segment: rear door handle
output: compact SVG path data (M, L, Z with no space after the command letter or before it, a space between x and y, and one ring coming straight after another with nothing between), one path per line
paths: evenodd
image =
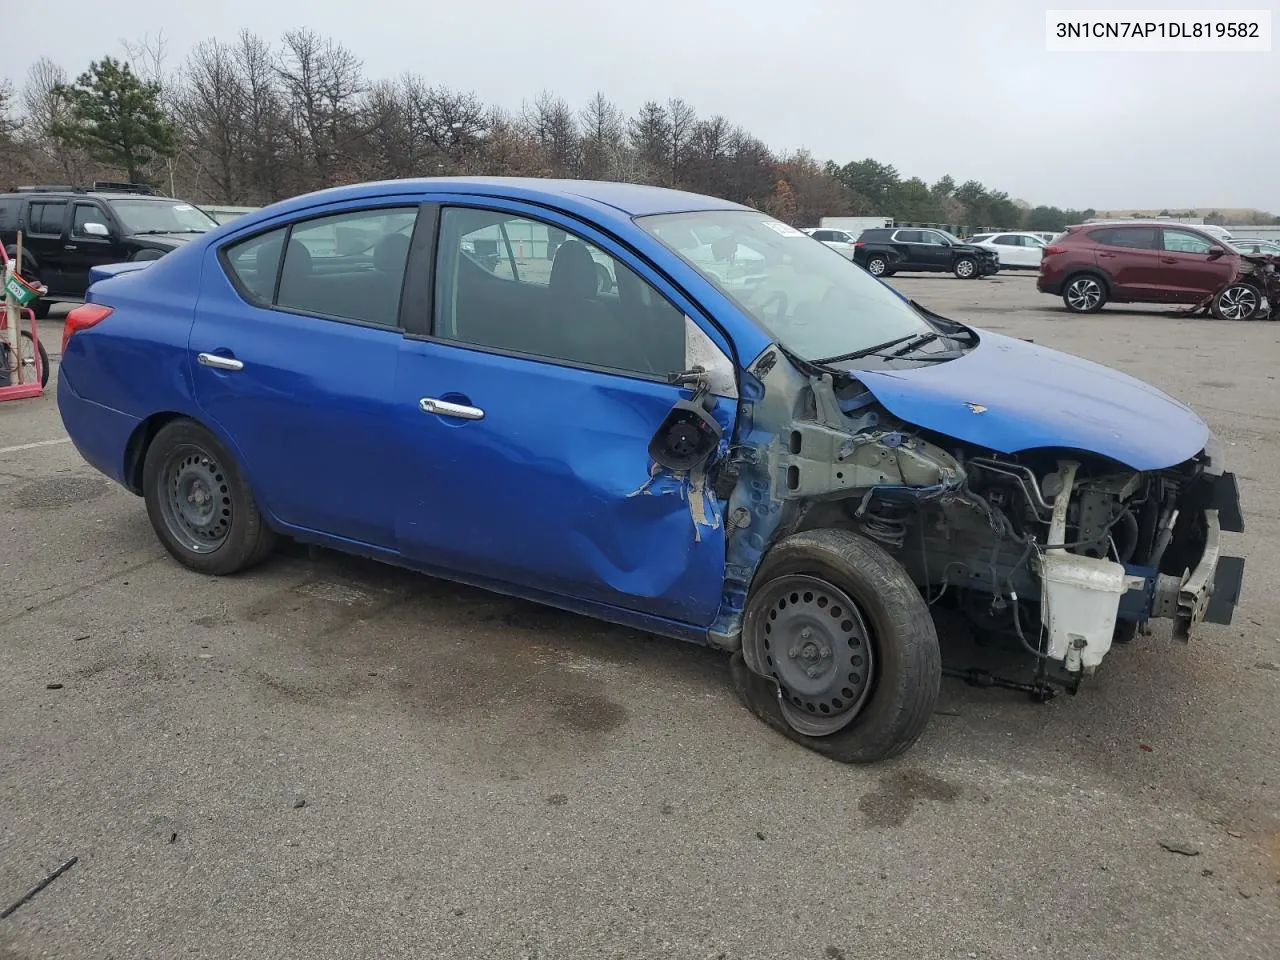
M1167 257L1162 257L1161 260L1162 263L1171 264L1175 264L1179 262L1177 258Z
M1118 255L1111 253L1098 253L1099 258L1114 258L1118 256Z
M74 251L78 249L77 245L73 244L64 244L64 250L69 251Z
M483 410L476 407L458 404L433 398L421 398L419 405L422 411L428 413L468 420L482 420L485 415Z
M232 371L241 371L244 367L243 362L237 359L204 352L198 354L198 362L205 366L217 369Z

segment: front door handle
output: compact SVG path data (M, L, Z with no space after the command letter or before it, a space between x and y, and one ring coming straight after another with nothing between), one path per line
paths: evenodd
M433 398L421 398L419 405L423 412L436 414L442 416L451 417L468 420L482 420L485 415L483 410L476 407L458 404Z
M204 352L198 354L198 362L205 366L217 369L232 371L241 371L244 367L243 362L237 359Z
M1161 260L1162 263L1171 264L1175 264L1179 262L1177 258L1167 257L1162 257Z
M77 245L73 244L64 244L64 250L69 251L74 251L78 249Z

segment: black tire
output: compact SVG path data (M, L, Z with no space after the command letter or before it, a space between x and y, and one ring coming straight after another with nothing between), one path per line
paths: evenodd
M874 276L879 277L890 275L892 271L889 266L888 259L881 255L872 255L867 258L866 270Z
M1099 276L1085 273L1069 277L1063 286L1062 299L1068 311L1076 313L1094 313L1100 310L1107 301L1108 293L1106 284Z
M194 421L180 418L161 427L146 451L143 470L143 493L152 527L169 553L183 565L202 573L221 576L246 570L266 559L274 547L277 537L265 522L233 457L211 432ZM174 475L185 463L198 484L201 476L207 477L212 508L205 532L199 532L195 524L181 520L177 489L188 480L185 474ZM193 497L201 488L193 487Z
M36 346L38 350L41 372L41 387L43 388L47 386L50 376L50 365L48 355L42 341L37 341ZM32 336L29 330L21 330L20 335L28 341L32 341ZM24 350L24 360L26 352L28 351Z
M956 261L953 267L953 271L956 277L960 279L976 279L981 275L976 260L970 257L962 257Z
M836 587L853 600L869 631L875 671L865 698L845 727L823 736L801 734L783 713L777 681L750 670L741 652L734 655L730 668L740 701L763 722L794 741L828 757L846 763L872 763L896 755L917 741L930 721L940 691L941 659L936 629L927 605L901 565L875 543L844 530L812 530L789 536L771 549L757 572L744 617L743 642L758 650L757 641L774 607L762 605L771 583L792 575L808 575Z
M50 313L52 305L51 301L44 299L37 299L32 305L33 311L37 319L47 319Z
M1253 319L1259 314L1263 297L1261 291L1254 285L1242 282L1232 284L1215 295L1211 303L1211 310L1214 317L1221 320L1247 321Z

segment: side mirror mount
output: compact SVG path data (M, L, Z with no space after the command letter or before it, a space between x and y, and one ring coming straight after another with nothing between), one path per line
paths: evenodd
M101 238L107 238L111 235L108 227L102 223L89 221L83 224L80 230L84 235Z
M675 473L687 472L705 461L717 447L721 436L721 427L709 412L715 403L715 397L707 392L688 400L677 400L650 441L648 452L652 460L660 466Z

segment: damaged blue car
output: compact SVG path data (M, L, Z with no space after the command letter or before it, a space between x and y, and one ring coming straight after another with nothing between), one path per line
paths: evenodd
M949 320L902 296L821 243L757 210L708 197L620 183L447 177L345 186L291 199L230 222L156 261L97 268L86 301L66 318L57 400L68 434L88 462L141 497L156 534L175 559L202 574L229 575L265 560L281 535L350 552L726 651L739 698L765 722L795 741L844 762L873 762L908 748L928 725L943 672L934 614L944 609L1025 655L1026 678L1003 681L1042 696L1091 674L1113 645L1160 618L1184 639L1203 621L1229 622L1241 588L1243 561L1223 554L1222 533L1244 529L1236 484L1209 429L1191 410L1144 383L1090 362Z

